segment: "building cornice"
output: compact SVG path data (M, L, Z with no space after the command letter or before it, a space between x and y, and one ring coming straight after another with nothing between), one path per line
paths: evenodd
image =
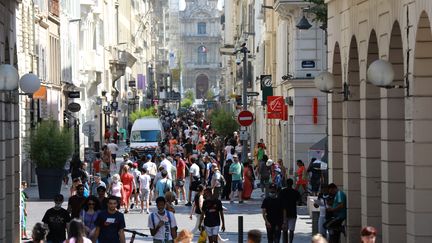
M314 79L307 79L297 78L295 79L287 80L280 82L281 86L286 86L286 87L288 90L296 88L316 88L314 84Z

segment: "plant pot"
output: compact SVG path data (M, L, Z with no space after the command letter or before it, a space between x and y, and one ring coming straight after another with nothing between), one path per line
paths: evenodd
M62 182L64 171L63 169L55 168L36 168L36 171L38 182L39 199L46 199L53 200L55 195L60 194Z

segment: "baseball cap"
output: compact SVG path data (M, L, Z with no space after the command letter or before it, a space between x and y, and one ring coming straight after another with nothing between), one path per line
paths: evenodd
M238 156L239 155L235 154L234 153L233 158L238 158Z
M151 159L152 157L152 155L148 154L147 153L147 157L146 155L147 159Z
M268 159L266 163L266 166L271 166L273 164L273 160L269 159Z

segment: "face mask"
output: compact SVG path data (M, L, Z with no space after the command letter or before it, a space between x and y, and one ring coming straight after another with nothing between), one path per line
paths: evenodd
M270 192L269 195L271 198L276 198L277 196L278 195L274 192Z
M55 203L55 206L54 207L58 209L59 208L61 208L62 204L63 203Z

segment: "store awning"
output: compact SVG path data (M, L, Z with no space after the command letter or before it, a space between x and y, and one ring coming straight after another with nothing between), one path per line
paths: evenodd
M33 99L37 99L46 100L47 98L47 90L46 86L41 85L39 89L33 94Z

